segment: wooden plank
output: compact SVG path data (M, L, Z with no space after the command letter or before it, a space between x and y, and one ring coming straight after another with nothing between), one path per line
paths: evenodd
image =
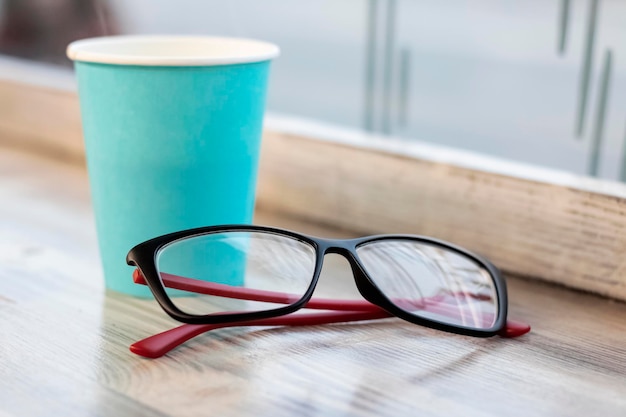
M104 290L99 266L85 173L82 168L0 147L0 410L0 415L23 417L41 415L85 416L90 415L261 416L327 415L393 417L422 415L439 416L624 416L626 384L626 304L531 281L509 278L510 316L531 322L534 331L518 339L477 339L426 329L395 319L351 324L288 328L240 328L224 329L198 337L159 360L146 360L128 352L129 343L175 325L151 300L136 299ZM335 229L298 221L276 213L259 211L256 222L288 227L324 236L346 233ZM349 266L326 259L324 280L331 288L349 273Z
M612 194L588 191L579 187L541 182L394 153L284 133L268 132L265 137L257 204L265 210L281 212L313 221L367 233L395 232L423 234L451 241L469 248L486 256L507 272L549 281L626 301L626 199L621 195L626 189L621 183L604 185L617 190ZM586 188L590 188L590 180L582 179Z
M81 163L84 159L84 151L78 104L75 94L58 92L53 90L26 89L10 84L0 82L0 131L2 135L1 141L6 144L54 156L62 159Z

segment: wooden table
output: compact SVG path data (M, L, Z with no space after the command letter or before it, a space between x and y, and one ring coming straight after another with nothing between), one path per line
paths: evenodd
M477 339L426 329L395 319L363 323L295 328L226 328L196 338L158 360L138 357L128 351L129 343L176 325L151 300L143 301L104 290L84 169L0 147L0 416L172 415L233 416L245 415L292 416L335 415L374 416L428 415L447 416L626 416L626 305L532 281L509 278L510 316L532 323L533 332L518 339ZM267 213L257 213L256 223L277 225L325 236L340 236L342 232ZM345 273L331 267L324 275Z

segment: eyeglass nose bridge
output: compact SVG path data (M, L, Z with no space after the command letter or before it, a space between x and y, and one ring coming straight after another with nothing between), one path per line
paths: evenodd
M323 240L320 246L320 256L323 257L328 254L336 254L345 258L349 263L357 289L364 298L371 303L385 309L389 302L380 290L370 278L367 274L363 266L356 256L356 240Z

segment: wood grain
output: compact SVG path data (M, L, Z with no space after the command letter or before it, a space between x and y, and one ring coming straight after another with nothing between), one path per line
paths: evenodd
M534 331L518 339L474 339L426 329L394 319L377 322L297 328L240 328L224 329L198 337L159 360L146 360L128 352L129 343L175 325L151 300L136 299L103 290L85 174L83 169L0 147L0 370L0 416L170 415L175 416L329 416L451 416L623 416L626 404L626 305L532 281L510 279L511 316L531 322ZM348 234L342 231L259 211L256 223L273 224L324 236ZM329 285L348 273L339 262L332 262L322 278Z

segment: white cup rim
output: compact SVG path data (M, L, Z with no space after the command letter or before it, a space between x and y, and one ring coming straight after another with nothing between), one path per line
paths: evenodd
M206 36L158 35L124 35L92 38L75 41L67 46L67 57L74 61L121 65L158 66L212 66L260 62L270 60L280 55L280 49L275 45L268 42L243 38Z

